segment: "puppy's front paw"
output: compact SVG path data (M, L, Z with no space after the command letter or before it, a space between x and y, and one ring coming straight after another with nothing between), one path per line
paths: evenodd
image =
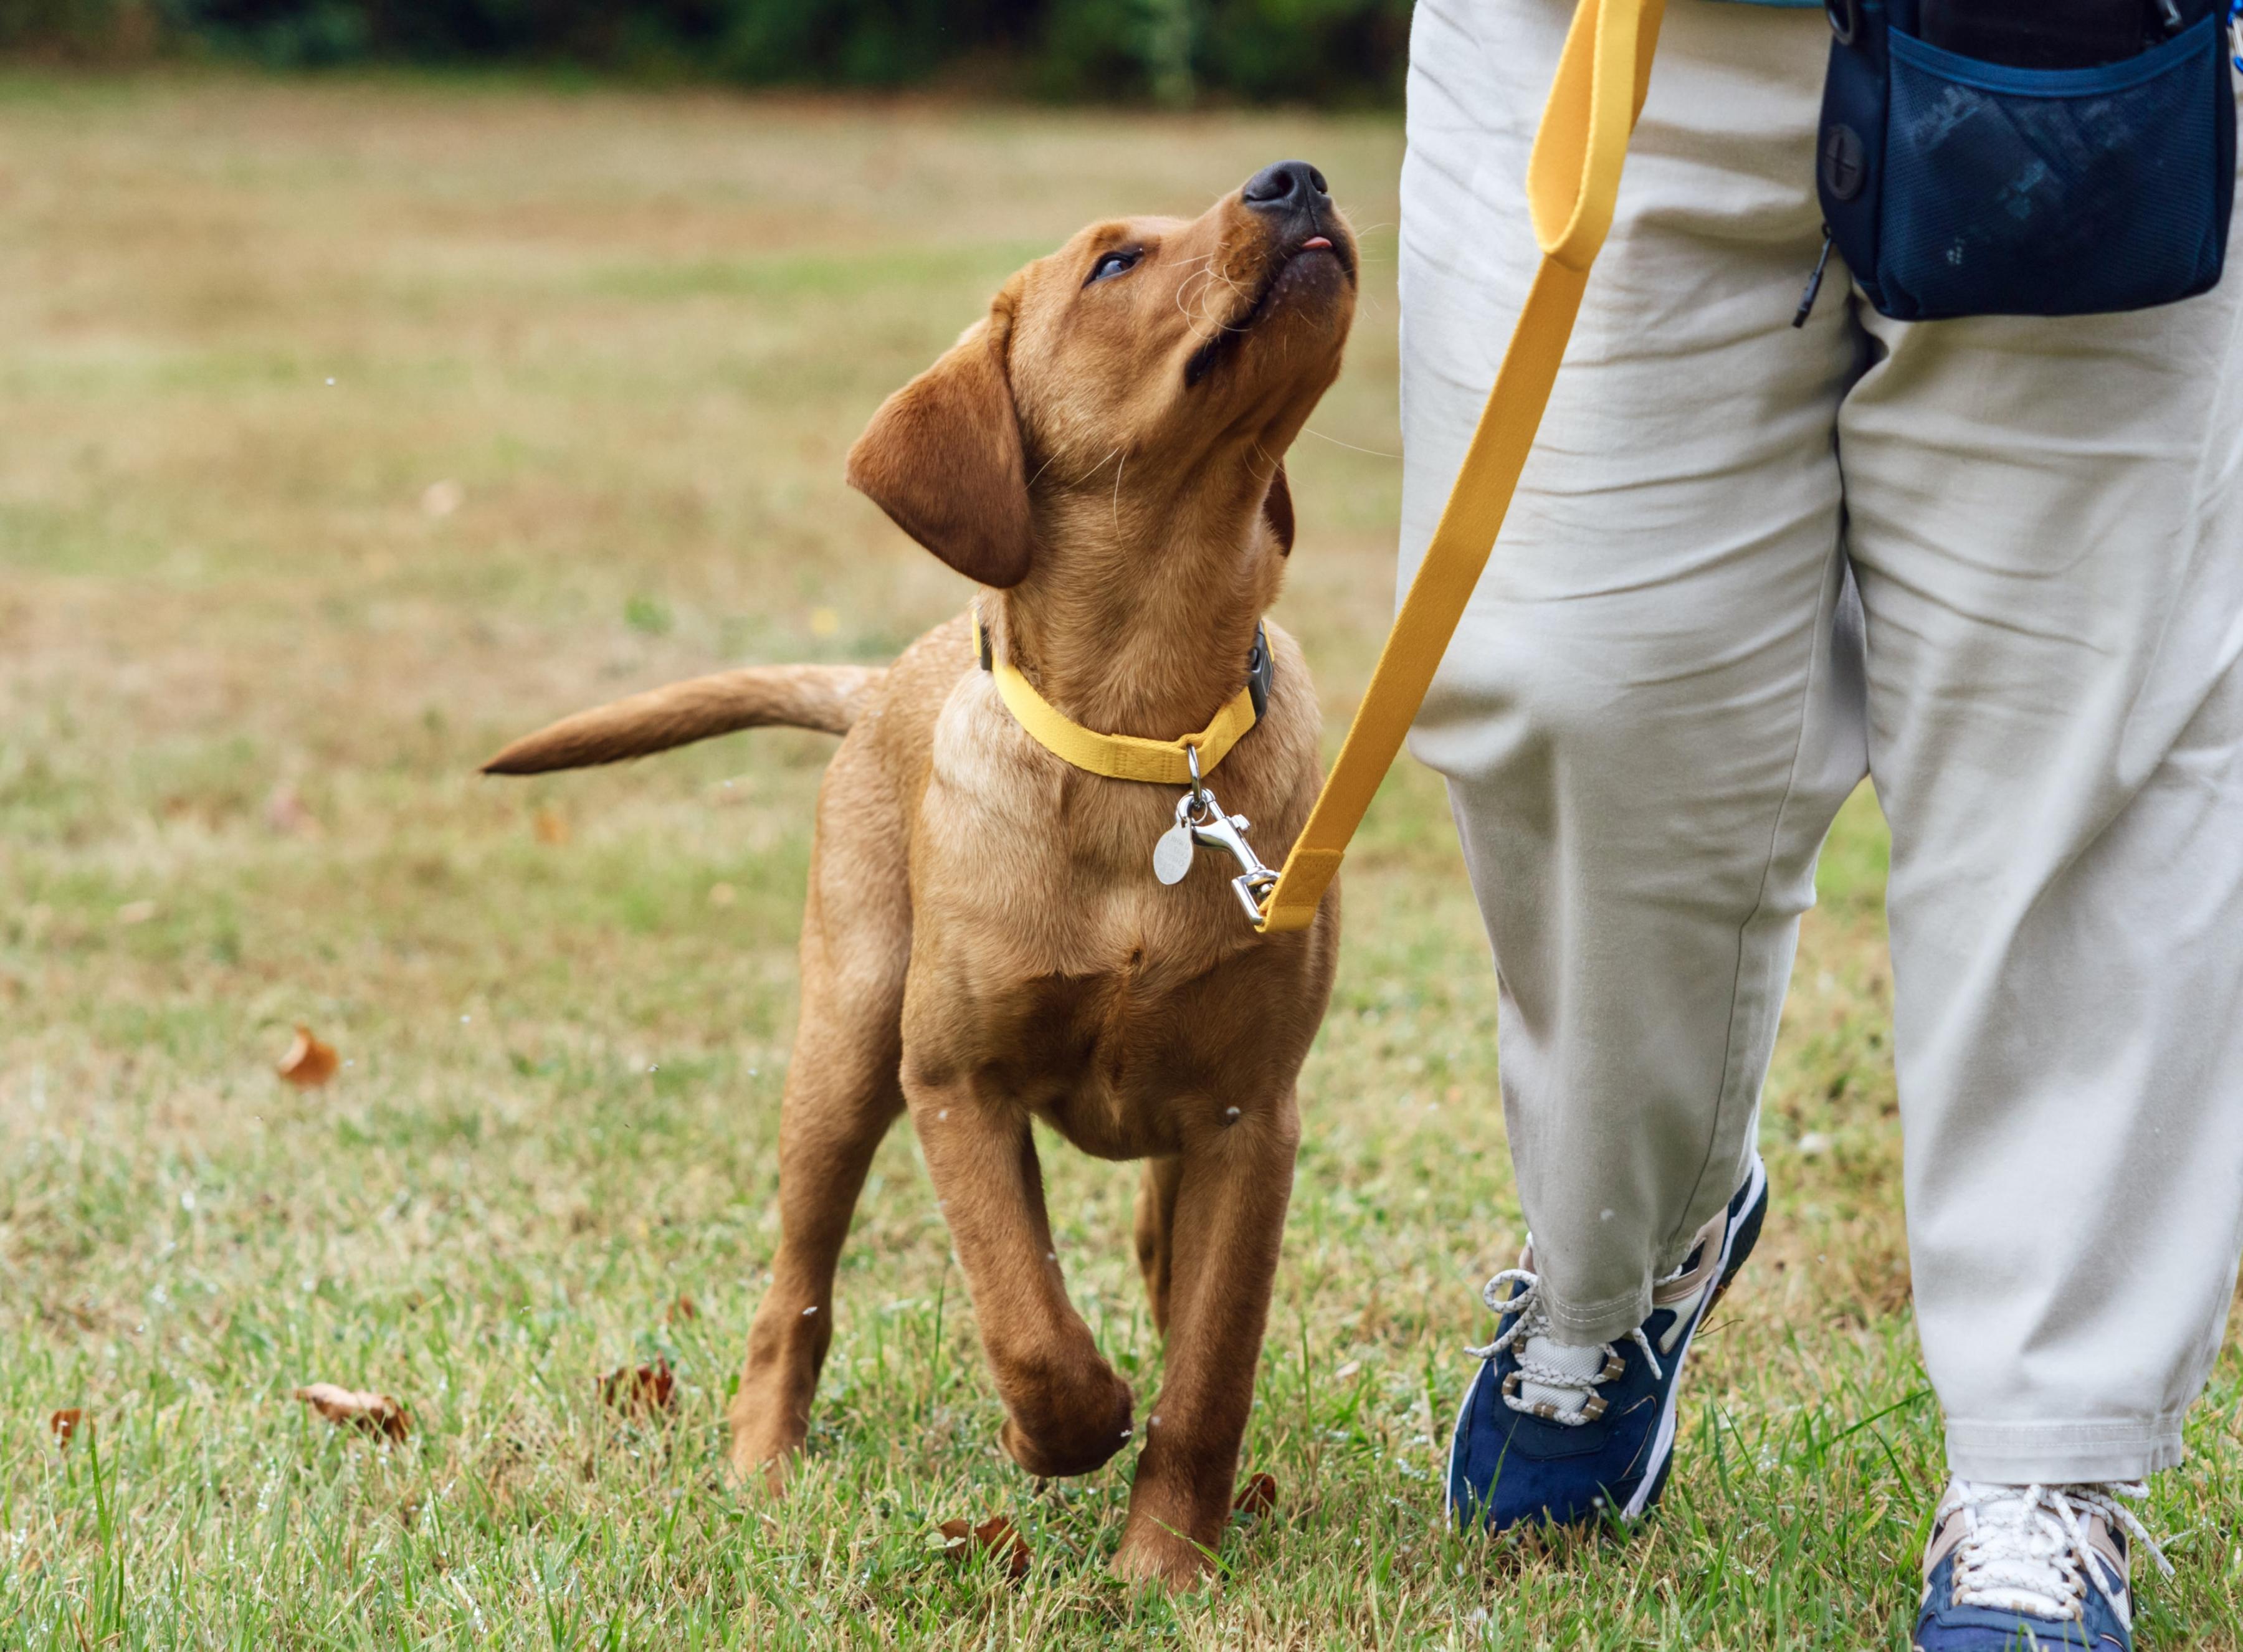
M758 1409L744 1413L737 1400L731 1418L732 1432L726 1467L728 1482L737 1487L750 1487L758 1484L773 1497L784 1496L790 1471L801 1449L806 1429L770 1426L767 1420L771 1413Z
M1126 1383L1101 1360L1095 1375L1080 1386L1086 1391L1077 1395L1038 1394L1008 1415L1000 1436L1002 1447L1026 1472L1043 1479L1087 1474L1106 1462L1132 1439L1133 1394Z
M724 1478L727 1484L742 1491L759 1487L772 1498L784 1498L794 1453L760 1456L752 1447L744 1448L736 1440L727 1455Z
M1202 1587L1211 1581L1215 1568L1213 1559L1199 1545L1152 1521L1131 1520L1110 1568L1122 1580L1172 1591L1183 1591Z

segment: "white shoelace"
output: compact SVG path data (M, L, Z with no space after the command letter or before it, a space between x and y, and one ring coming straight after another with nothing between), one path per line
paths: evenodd
M2173 1569L2140 1521L2117 1499L2146 1497L2147 1487L2139 1482L2017 1487L1957 1481L1955 1517L1969 1522L1955 1552L1950 1597L1956 1605L1977 1606L2050 1620L2076 1621L2083 1617L2089 1581L2125 1620L2131 1610L2105 1577L2107 1568L2091 1550L2079 1515L2090 1509L2113 1521L2145 1548L2165 1575Z
M1603 1414L1602 1401L1594 1390L1600 1382L1617 1375L1618 1353L1613 1342L1593 1346L1560 1343L1549 1334L1553 1328L1538 1273L1514 1267L1499 1272L1483 1286L1483 1302L1499 1316L1514 1315L1510 1325L1489 1346L1465 1349L1472 1357L1485 1360L1515 1347L1519 1370L1516 1384L1506 1384L1501 1397L1509 1408L1570 1427L1584 1426ZM1641 1350L1655 1379L1664 1375L1648 1339L1639 1326L1629 1337ZM1515 1297L1502 1294L1512 1284L1522 1287Z

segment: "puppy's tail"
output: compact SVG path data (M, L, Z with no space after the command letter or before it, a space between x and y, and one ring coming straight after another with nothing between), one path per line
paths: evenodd
M886 673L879 668L832 665L750 667L688 680L573 715L511 743L482 766L484 774L523 775L593 766L633 758L740 729L773 724L844 734L861 713Z

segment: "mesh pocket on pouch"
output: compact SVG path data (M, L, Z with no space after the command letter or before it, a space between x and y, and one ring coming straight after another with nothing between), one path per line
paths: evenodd
M1923 316L2004 313L2069 314L2147 307L2202 292L2218 282L2225 253L2234 161L2233 112L2224 33L2209 17L2166 44L2120 63L2085 70L2022 70L1958 57L1893 29L1878 270L1882 286Z

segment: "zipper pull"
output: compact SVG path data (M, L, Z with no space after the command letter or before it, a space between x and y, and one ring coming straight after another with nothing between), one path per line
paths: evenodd
M1791 324L1794 328L1803 328L1814 308L1822 283L1834 238L1829 225L1823 226L1823 239L1820 253L1805 288Z

